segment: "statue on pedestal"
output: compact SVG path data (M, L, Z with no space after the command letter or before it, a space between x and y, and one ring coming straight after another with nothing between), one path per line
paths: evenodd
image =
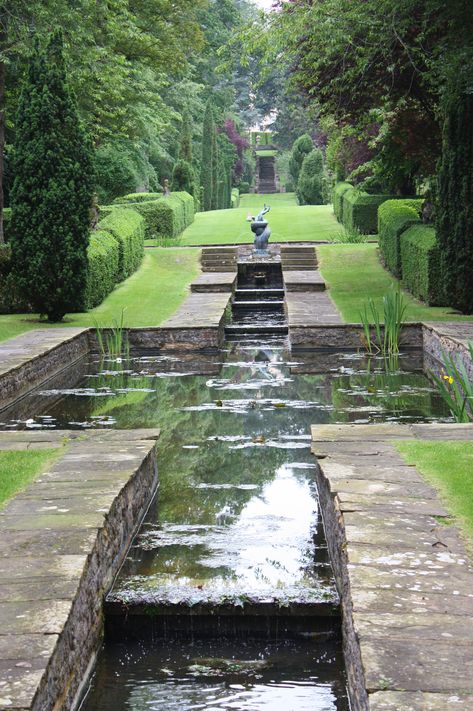
M267 255L268 251L268 243L271 232L268 222L264 219L264 215L268 213L271 208L268 206L264 205L263 210L254 218L250 213L246 219L251 222L251 231L255 234L254 243L255 253L261 255Z

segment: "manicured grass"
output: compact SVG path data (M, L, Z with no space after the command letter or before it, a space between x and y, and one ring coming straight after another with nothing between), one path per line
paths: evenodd
M19 451L0 451L0 508L2 508L9 499L23 489L36 477L46 470L59 456L64 450L60 448L49 448L47 449L42 449Z
M179 241L183 245L202 245L252 243L254 238L246 219L249 212L253 216L262 209L265 202L272 207L267 216L272 232L270 242L286 241L325 240L339 228L330 205L316 206L296 206L293 194L277 194L275 195L243 195L239 208L198 213L193 224L186 229Z
M87 313L70 314L59 324L50 324L39 320L37 315L0 315L0 340L5 340L26 331L37 328L65 326L94 326L96 321L101 326L112 325L114 320L120 320L122 308L126 309L124 319L126 326L155 326L160 324L175 311L187 294L187 286L199 272L199 251L194 249L158 248L146 252L143 262L139 270L123 283L119 284L101 305Z
M360 311L368 298L372 297L380 312L382 312L382 298L392 284L397 282L382 266L379 260L376 244L362 244L356 245L341 244L337 245L319 245L317 251L321 272L330 288L330 295L338 308L346 322L360 322ZM428 307L404 292L405 299L407 306L406 321L450 321L457 320L472 321L473 316L464 316L447 307Z
M420 473L439 491L445 503L446 507L454 517L458 518L460 525L471 539L471 546L473 546L473 441L397 441L396 447L408 464L415 465Z

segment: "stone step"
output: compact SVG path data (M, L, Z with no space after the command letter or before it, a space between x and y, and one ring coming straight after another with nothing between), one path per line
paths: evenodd
M256 309L273 310L277 310L281 311L284 305L284 300L271 300L261 301L263 300L253 301L247 300L239 301L233 300L233 309Z
M232 324L225 327L225 335L250 335L261 334L284 335L288 335L288 329L287 325L270 325L266 326L258 325L250 326L252 325L238 325Z

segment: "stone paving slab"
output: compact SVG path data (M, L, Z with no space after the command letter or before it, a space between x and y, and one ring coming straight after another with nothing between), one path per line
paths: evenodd
M157 485L155 445L159 430L141 430L114 432L100 431L75 434L70 432L40 433L16 433L0 433L0 442L5 449L8 445L37 446L43 440L57 445L66 439L68 443L64 455L52 466L0 511L0 709L26 709L37 711L55 708L56 699L62 698L60 708L70 708L90 659L99 646L102 617L102 597L110 586L146 510ZM57 485L62 496L53 498Z
M385 425L312 426L313 451L320 455L317 477L328 542L344 610L344 643L352 707L356 711L387 709L399 711L433 709L467 708L473 696L473 568L457 528L444 523L450 517L434 490L412 466L407 466L392 444L392 440L419 438L432 440L473 439L473 425Z
M190 284L191 292L232 292L236 282L236 271L227 272L223 271L221 272L208 272L202 273Z
M308 298L308 293L325 291L326 285L321 273L317 270L309 270L285 269L283 268L283 278L286 292L306 292Z
M175 328L217 328L221 326L225 310L229 303L230 297L230 293L191 293L174 315L162 324L162 329Z
M335 306L326 292L303 291L286 291L285 299L286 303L287 317L288 325L290 330L291 342L294 345L299 345L299 341L304 338L303 329L308 329L328 324L342 324L341 316ZM301 334L296 333L296 329L301 329Z

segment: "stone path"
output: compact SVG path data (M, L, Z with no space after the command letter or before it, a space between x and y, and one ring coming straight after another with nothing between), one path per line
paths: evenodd
M146 510L157 484L155 444L159 430L79 432L0 433L0 449L18 449L56 446L67 441L64 455L0 511L0 709L43 711L54 708L70 707L90 660L94 658L101 638L103 593L109 588Z
M318 483L328 540L344 610L344 643L349 683L354 711L369 709L373 711L443 711L473 708L473 570L457 528L448 524L448 514L434 490L412 466L408 466L392 445L392 439L473 439L473 425L384 425L313 426L312 430L313 450L319 460Z
M290 270L288 271L283 269L283 276L286 292L292 292L296 291L303 292L316 292L325 291L326 287L325 281L318 270Z
M190 284L191 292L232 292L236 282L236 272L216 272L210 273L202 273Z

